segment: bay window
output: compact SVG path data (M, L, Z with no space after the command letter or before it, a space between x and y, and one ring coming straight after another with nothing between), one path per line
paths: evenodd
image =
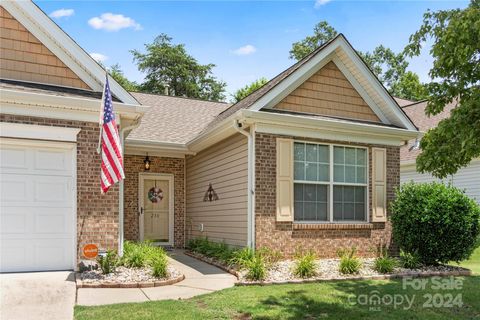
M366 148L301 142L294 142L294 221L299 222L367 222L367 171L368 165Z

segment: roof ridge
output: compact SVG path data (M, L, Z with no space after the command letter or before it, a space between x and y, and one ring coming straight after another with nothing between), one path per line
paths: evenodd
M172 98L183 99L188 100L205 102L209 103L226 104L230 104L230 103L222 101L204 100L205 99L187 97L179 96L174 96L157 93L153 93L137 91L128 91L129 93L138 94L143 94L147 95L158 96L168 98Z

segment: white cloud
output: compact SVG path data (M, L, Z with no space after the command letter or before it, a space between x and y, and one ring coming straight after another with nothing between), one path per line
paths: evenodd
M99 17L94 17L88 20L88 24L95 29L103 29L107 31L117 31L126 28L132 28L136 30L140 30L142 29L141 25L136 22L132 18L124 16L125 15L119 14L108 13L104 13Z
M90 56L95 60L102 63L108 59L108 56L98 53L90 53Z
M331 1L332 0L315 0L314 8L318 9L320 7L323 5L324 5Z
M69 17L73 15L74 14L74 10L72 9L65 9L64 8L54 11L49 15L50 17L58 19L64 17Z
M258 50L252 45L248 44L247 45L240 47L239 48L232 51L232 53L236 54L237 55L249 55L254 53Z

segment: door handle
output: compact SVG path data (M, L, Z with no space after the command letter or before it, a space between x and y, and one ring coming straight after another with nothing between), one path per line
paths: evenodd
M141 206L139 214L141 215L144 214L144 208L142 207Z

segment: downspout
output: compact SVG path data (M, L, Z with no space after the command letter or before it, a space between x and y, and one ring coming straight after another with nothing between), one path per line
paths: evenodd
M119 183L119 220L118 251L118 255L123 256L124 231L124 178ZM125 165L125 160L124 156L125 152L125 133L134 129L138 127L140 123L141 116L138 116L134 121L132 125L120 129L120 139L122 146L122 156L123 162Z
M237 120L235 120L233 126L239 133L247 137L247 146L248 150L247 152L248 162L247 177L248 175L247 184L247 246L251 248L255 249L255 238L254 231L255 233L254 216L254 169L255 171L254 162L254 129L251 125L248 131L242 128L242 124Z

